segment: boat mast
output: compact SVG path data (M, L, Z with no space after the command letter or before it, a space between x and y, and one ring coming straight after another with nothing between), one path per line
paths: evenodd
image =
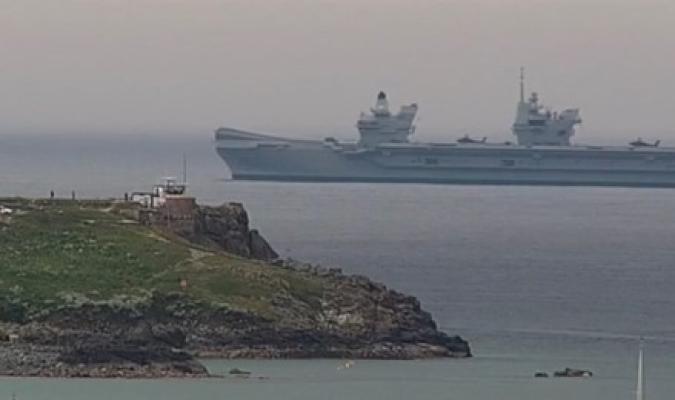
M186 185L187 185L187 157L185 151L183 154L183 184Z
M643 345L643 341L641 338L639 346L638 369L638 377L636 391L636 400L644 400L644 376Z
M525 75L524 67L520 67L520 101L522 104L525 100L525 82L524 84L525 77L524 73Z

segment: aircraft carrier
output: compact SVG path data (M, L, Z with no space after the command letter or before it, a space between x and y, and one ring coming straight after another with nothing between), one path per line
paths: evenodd
M521 72L520 97L512 130L517 142L493 143L464 136L452 143L423 143L410 140L415 130L414 122L418 108L417 104L403 105L397 113L391 113L385 92L379 93L375 106L367 113L362 113L357 123L360 136L357 142L342 142L330 137L323 140L292 139L225 128L218 129L215 134L216 151L228 165L233 179L240 180L339 182L383 182L477 184L570 185L648 187L675 187L675 148L659 147L659 142L649 143L639 139L626 146L597 146L572 144L571 139L580 120L579 109L568 109L559 113L548 110L540 105L537 92L526 99L524 92L524 79Z

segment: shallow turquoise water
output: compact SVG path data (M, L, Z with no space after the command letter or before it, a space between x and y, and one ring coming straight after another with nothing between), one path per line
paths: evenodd
M236 367L252 371L254 375L250 379L232 378L219 379L150 381L146 380L72 380L0 379L0 398L10 398L13 392L20 399L131 399L318 399L413 399L422 400L455 399L459 400L528 399L562 400L567 399L632 399L635 382L635 357L633 343L595 342L568 349L569 353L552 355L548 350L541 353L525 354L485 354L466 360L398 361L358 361L349 369L341 368L342 362L333 360L259 361L208 361L207 365L214 372L226 373L230 368ZM648 359L648 383L649 397L653 399L667 399L675 390L675 384L669 372L673 370L672 359L658 353L664 349L654 344L649 346L652 354ZM566 366L575 366L593 369L595 377L586 379L554 378L544 379L532 377L534 371L540 370L551 371Z

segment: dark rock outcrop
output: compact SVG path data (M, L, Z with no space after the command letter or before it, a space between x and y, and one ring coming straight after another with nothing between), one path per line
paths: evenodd
M190 239L200 242L205 239L215 244L220 248L226 251L240 256L268 261L278 258L278 255L264 238L255 230L250 230L248 214L241 203L227 203L218 207L198 206L195 211L194 226L194 232Z
M184 348L187 343L187 338L184 330L178 327L169 325L156 324L151 327L151 334L154 339L174 348Z
M95 344L90 343L71 348L28 344L0 345L0 375L9 376L102 378L136 378L193 377L198 378L211 376L205 367L195 360L187 353L174 351L167 347L137 347L121 343L106 343Z
M256 230L249 230L249 242L250 256L255 259L270 261L278 258L279 256L274 250L264 237Z
M208 372L204 366L197 362L187 353L173 350L166 346L152 346L144 347L130 346L126 343L104 342L102 343L89 343L81 344L76 347L67 349L58 356L57 361L72 366L85 365L92 367L99 365L114 366L117 370L134 367L150 367L157 370L170 371L191 376L207 376Z
M592 377L593 373L589 370L581 369L565 368L564 370L560 371L555 371L553 374L554 377L573 377L577 378L582 377Z

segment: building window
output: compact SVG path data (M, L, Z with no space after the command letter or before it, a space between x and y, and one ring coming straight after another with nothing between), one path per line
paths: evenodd
M515 160L502 160L502 166L511 167L515 165Z

